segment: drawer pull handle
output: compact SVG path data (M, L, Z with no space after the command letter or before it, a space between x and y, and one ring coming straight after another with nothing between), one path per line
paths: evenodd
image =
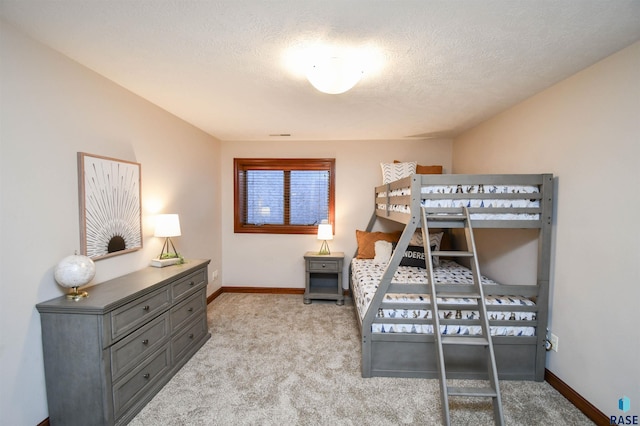
M326 264L323 263L322 266L324 269L326 266Z
M193 312L193 307L190 307L188 310L188 312Z
M143 378L148 379L149 379L150 375L149 373L145 373L144 375L143 373Z
M191 339L195 338L194 337L194 335L192 332L191 335L190 333L188 337Z
M194 280L193 282L192 280L189 285L192 286L196 285L195 284Z
M142 344L144 345L148 345L149 341L148 339L144 339L143 341L142 339Z
M142 309L145 311L149 311L150 307L149 305L145 305Z

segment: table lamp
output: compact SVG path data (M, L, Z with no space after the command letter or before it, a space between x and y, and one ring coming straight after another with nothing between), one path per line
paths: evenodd
M318 227L317 239L322 241L321 247L318 253L320 255L329 255L330 253L329 244L328 246L327 240L333 240L333 234L332 225L326 220L322 220Z
M171 265L182 262L182 258L177 252L173 243L170 237L176 237L181 235L181 232L178 214L161 214L156 216L156 223L154 235L156 237L165 238L161 253L158 258L151 260L151 265L157 267L162 267ZM171 247L173 253L169 251Z

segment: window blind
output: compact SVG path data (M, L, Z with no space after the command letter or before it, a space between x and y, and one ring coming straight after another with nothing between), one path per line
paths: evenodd
M249 231L238 231L238 228L248 229L257 227L267 228L277 233L277 227L288 227L286 233L312 233L321 221L327 219L333 222L333 170L334 160L267 160L236 159L236 232L262 232L256 229ZM302 228L297 231L289 228Z

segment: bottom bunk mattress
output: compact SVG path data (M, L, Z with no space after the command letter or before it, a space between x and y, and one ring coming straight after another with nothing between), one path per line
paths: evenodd
M371 325L371 333L404 333L433 334L433 324L424 324L424 320L432 319L432 312L430 306L430 294L387 293L384 297L382 304L378 309L376 316L378 320ZM377 262L372 259L352 259L351 277L354 303L362 321L373 298L386 267L386 263ZM534 302L522 296L485 296L485 303L488 308L489 320L531 321L536 319L536 312L518 310L518 306L535 306ZM473 281L471 270L455 262L441 259L438 265L434 267L434 276L436 284L442 283L466 285L471 285ZM440 319L478 319L478 311L459 309L459 305L475 305L475 300L466 298L438 298ZM426 269L407 266L399 266L393 277L392 283L411 284L428 284ZM514 325L510 326L490 326L491 334L497 336L535 336L535 327ZM440 325L441 334L481 335L482 331L480 325ZM385 303L402 304L411 304L411 308L384 308ZM497 282L482 276L482 284L497 284ZM446 310L446 304L457 305L455 309ZM490 305L501 305L500 310L491 310ZM412 323L410 319L421 319L422 323ZM378 321L382 318L394 319L390 322ZM508 310L507 306L514 306L514 310ZM415 308L424 303L424 308Z

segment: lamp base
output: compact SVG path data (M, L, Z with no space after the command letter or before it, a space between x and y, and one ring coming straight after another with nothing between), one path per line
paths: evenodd
M177 257L175 258L168 258L164 259L156 258L151 260L150 266L163 268L162 267L173 265L178 263L182 260L181 259Z
M321 247L318 253L320 255L328 255L332 254L330 252L329 246L326 240L323 240Z
M88 292L84 291L78 291L78 287L72 287L72 291L65 296L69 300L78 301L84 298L88 297Z

